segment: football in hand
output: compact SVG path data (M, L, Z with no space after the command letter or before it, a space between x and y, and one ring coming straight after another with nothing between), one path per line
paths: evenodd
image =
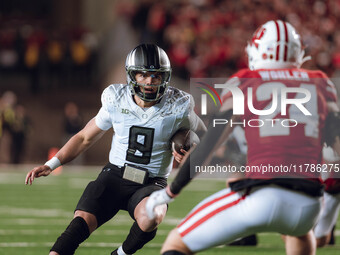
M185 151L189 151L189 149L194 145L192 144L197 144L201 141L200 140L196 133L192 131L189 129L181 129L177 131L176 132L171 138L171 142L172 150L175 151L180 154L183 155L183 153L179 150L184 149Z

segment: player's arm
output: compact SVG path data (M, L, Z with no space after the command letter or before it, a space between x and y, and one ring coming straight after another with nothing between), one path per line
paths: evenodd
M98 127L95 122L95 118L91 119L85 127L75 135L60 149L56 155L56 156L60 161L62 165L71 161L94 144L97 140L101 138L106 131L103 130Z
M184 165L180 165L180 170L174 181L172 182L171 187L167 187L167 190L170 195L175 196L179 193L182 188L191 180L190 175L190 170L189 166L191 162L193 166L194 165L201 165L208 164L211 160L217 148L218 148L225 142L232 131L232 127L228 125L216 125L215 128L212 122L207 130L204 124L205 134L200 143L199 151L194 154L194 158L191 157L188 159L189 154L186 154L186 156L183 160ZM233 121L238 121L238 117L232 115L232 110L233 102L231 97L225 101L217 114L212 119L226 119L228 120L233 119ZM200 163L201 160L204 163ZM195 160L197 157L198 161Z
M30 171L27 175L25 180L25 184L29 184L31 185L34 179L43 176L47 176L57 167L63 164L70 162L80 154L86 150L98 140L106 131L101 129L96 125L95 118L94 118L88 122L86 126L69 140L57 153L52 159L41 166L36 167Z
M202 120L203 119L199 118L196 114L197 118L197 127L195 131L197 133L203 133L203 134L207 131L207 127L206 126Z
M185 126L188 125L188 129L189 128L193 131L200 136L204 134L207 130L207 128L203 121L202 120L196 113L194 110L194 100L192 96L190 96L190 104L189 108L188 119L187 118L188 123L184 124Z
M228 137L232 131L232 127L228 125L216 125L212 122L209 126L207 131L203 137L200 143L193 149L192 153L189 153L185 159L180 167L177 175L174 180L171 184L167 189L169 195L173 197L178 195L182 189L187 185L196 174L195 171L190 172L190 166L200 166L208 164L211 160L214 154L214 152ZM214 119L226 119L230 120L232 117L232 109L227 110L223 110L214 116Z
M193 109L191 109L188 120L190 129L200 136L204 135L207 130L207 128L206 126L200 117L195 113ZM174 150L172 154L173 154L174 158L178 163L182 163L185 156L188 152L186 150L182 149L181 150L182 155L175 150Z
M191 180L194 176L195 172L190 173L190 165L196 166L197 165L203 165L209 163L210 159L211 159L216 148L218 148L229 135L232 131L232 127L228 125L215 125L211 123L207 131L203 137L200 143L193 149L192 153L187 154L182 165L181 165L178 173L171 185L162 190L158 191L152 193L147 202L146 206L146 210L149 218L154 218L154 210L157 205L164 204L170 202L173 198L179 194L183 187L185 187ZM220 112L215 115L214 119L226 119L230 120L232 117L232 109L222 107Z
M334 151L336 151L339 156L340 154L340 115L339 108L335 102L328 102L328 110L329 112L326 121L324 132L325 141L327 145L328 146L332 147Z

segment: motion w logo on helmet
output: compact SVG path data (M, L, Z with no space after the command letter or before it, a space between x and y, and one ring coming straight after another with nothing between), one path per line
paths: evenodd
M266 28L260 27L255 31L253 38L252 36L252 44L254 44L257 49L259 45L259 41L263 36L266 30Z

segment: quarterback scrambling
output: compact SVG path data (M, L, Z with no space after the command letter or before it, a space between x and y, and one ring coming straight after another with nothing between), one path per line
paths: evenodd
M229 120L229 125L210 125L207 132L198 145L183 163L174 181L167 188L153 193L148 200L146 207L149 217L153 219L155 206L171 201L190 180L190 164L194 166L208 164L207 160L221 143L227 139L233 128L232 123L244 123L244 127L248 150L247 166L258 168L263 166L282 167L296 166L298 170L285 173L281 172L246 172L244 179L240 179L229 183L230 187L222 190L207 198L197 205L168 236L161 251L162 255L175 255L192 254L222 244L229 243L238 238L260 232L276 232L284 235L287 255L311 255L316 253L316 242L312 229L316 222L320 211L323 187L317 171L308 171L307 166L322 164L322 150L325 139L325 130L332 130L328 136L329 144L339 153L340 133L338 126L329 128L330 123L326 122L326 118L339 110L336 103L337 97L335 87L328 77L320 71L313 71L300 68L305 59L300 36L290 23L279 20L272 20L261 26L254 34L246 49L249 69L240 70L225 84L229 86L223 99L223 104L216 118ZM233 98L230 90L233 86L238 88L244 96L244 103L233 107ZM236 114L240 109L244 109L243 114ZM274 101L275 97L281 97L282 100ZM302 99L306 102L298 103Z
M194 105L192 97L188 94L178 89L169 86L171 71L170 61L163 49L153 44L143 44L138 46L129 53L126 60L126 70L128 84L113 84L106 88L102 94L102 106L96 116L78 133L71 138L58 152L54 157L43 165L33 169L27 174L25 184L31 184L35 178L48 175L57 167L70 161L94 144L107 130L113 128L114 132L109 158L109 163L104 167L96 180L89 183L79 201L76 207L73 220L57 240L50 251L50 255L67 255L74 254L80 243L87 239L92 232L116 215L119 210L126 210L135 221L126 239L120 247L110 254L115 255L133 254L156 236L157 227L163 219L168 206L164 205L157 208L156 218L150 220L147 216L145 210L145 203L152 192L164 188L167 183L167 178L172 168L172 163L175 155L176 160L181 161L183 156L178 153L171 151L170 138L176 131L182 128L188 128L194 131L205 130L205 126L193 109Z

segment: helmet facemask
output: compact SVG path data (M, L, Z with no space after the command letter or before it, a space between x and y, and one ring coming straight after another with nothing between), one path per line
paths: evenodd
M127 71L128 82L131 88L132 94L136 95L144 101L150 102L153 101L157 101L161 99L165 92L168 86L170 79L171 75L171 71L169 70L157 69L146 69L138 67L130 67ZM160 77L161 83L159 84L144 84L138 83L136 79L136 75L141 73L145 74L150 72L154 73L156 74L151 74L151 78L154 75L160 75L161 79ZM146 87L157 87L156 91L152 93L148 92Z

